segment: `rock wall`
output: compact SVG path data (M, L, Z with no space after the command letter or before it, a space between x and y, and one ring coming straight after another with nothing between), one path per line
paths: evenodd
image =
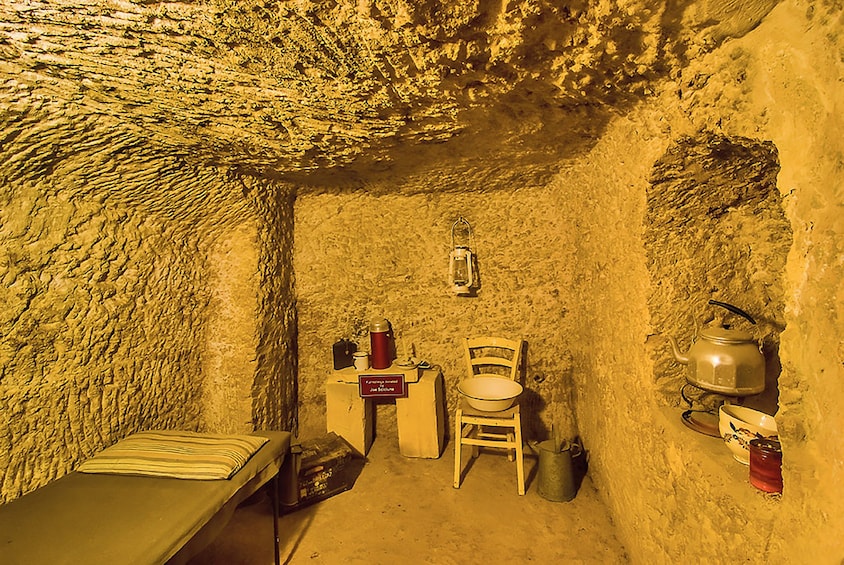
M655 561L669 563L688 558L717 560L722 552L757 552L762 563L778 507L758 494L747 481L747 469L734 461L721 440L698 434L682 425L679 382L666 388L662 381L672 378L660 369L673 365L657 322L676 317L689 324L686 300L654 300L663 286L671 287L684 279L683 262L673 256L652 257L666 247L690 261L704 263L710 254L707 249L732 246L727 233L678 246L665 245L679 234L675 230L652 237L660 223L653 218L663 214L691 225L709 215L684 212L675 199L649 199L655 167L673 147L666 126L659 121L665 107L642 109L616 121L586 161L574 168L560 185L587 184L591 198L583 201L570 213L588 227L580 241L577 257L582 275L571 292L592 306L576 313L574 365L578 423L589 458L590 475L606 493L606 499L616 516L627 516L617 522L634 562ZM613 163L619 165L612 175L598 177ZM702 160L691 157L685 165L697 166ZM693 188L687 192L691 201L698 202ZM736 277L734 269L728 269L727 280ZM696 287L681 286L687 293ZM602 299L595 301L596 288Z
M285 401L271 400L272 414L252 406L256 347L260 332L281 334L286 341L296 324L289 317L278 317L279 304L258 304L258 252L269 247L274 251L260 255L267 278L277 278L287 297L292 297L290 275L276 277L285 248L273 234L278 224L263 228L265 245L258 245L256 216L249 213L240 182L212 168L193 168L180 159L139 146L134 136L113 121L79 116L73 106L15 95L5 99L2 192L0 223L2 246L2 307L0 359L0 496L10 500L72 470L79 462L134 430L154 428L207 429L253 429L253 422L278 425L293 417L277 407ZM210 272L224 269L251 299L251 314L236 325L247 337L247 349L233 352L228 363L215 364L207 350L219 352L207 311L231 295ZM211 249L215 243L238 232L243 248L234 261L241 269L226 268ZM236 374L242 379L240 407L230 404L223 388L209 389L208 383L230 382ZM265 363L276 381L294 374L289 355ZM284 218L284 207L274 200L268 217ZM270 390L255 396L259 404L277 396ZM258 328L256 312L263 312L270 328Z
M844 531L844 509L839 498L824 493L841 492L844 487L844 444L839 435L843 418L835 406L843 398L838 386L844 376L844 352L840 336L844 321L844 297L840 281L844 273L844 221L841 214L842 204L841 157L844 147L840 134L844 107L840 84L844 69L840 55L844 47L841 31L844 18L841 5L794 2L780 6L758 34L739 46L754 54L749 71L751 95L747 99L749 111L733 118L746 132L759 127L778 149L782 168L778 181L793 232L793 242L785 268L785 329L781 336L781 371L778 422L782 427L785 490L781 520L777 521L771 541L773 555L781 554L794 563L810 561L838 563L844 555L844 542L832 532Z
M567 313L572 307L567 290L576 274L573 242L578 236L577 226L561 222L553 192L543 187L518 187L513 190L454 194L413 194L414 188L396 177L394 186L410 195L374 195L370 193L300 195L296 202L294 255L299 323L299 373L300 419L302 435L322 433L325 427L324 383L332 368L331 345L341 337L351 338L369 350L368 324L372 318L385 316L394 326L399 354L413 349L418 357L443 367L449 411L455 407L457 382L467 374L460 339L467 336L492 334L517 337L527 340L525 432L528 437L545 439L552 423L573 437L577 433L570 396L571 336ZM447 280L452 224L462 214L473 228L481 287L476 298L455 297ZM384 406L377 419L378 433L385 437L395 437L395 409Z
M130 430L155 426L197 427L200 422L197 388L190 385L190 377L200 372L201 312L209 298L199 278L204 265L199 241L156 213L142 213L109 190L133 178L139 185L153 181L165 185L181 182L183 172L165 160L138 153L116 164L109 159L127 145L117 132L106 131L86 148L69 149L63 142L76 127L94 129L90 121L78 120L59 127L50 121L50 114L30 107L19 117L5 120L4 162L23 161L17 168L4 168L0 238L2 242L2 357L0 361L0 422L2 497L6 501L66 473L78 462ZM97 177L100 190L91 192L87 181ZM161 319L171 319L175 322L161 328ZM34 151L40 160L22 158Z
M202 385L202 414L206 427L221 433L245 433L253 430L252 385L257 365L257 336L255 321L259 314L256 291L258 287L259 257L256 239L257 228L251 221L245 223L222 235L209 253L209 295L206 347L203 370L207 376Z
M610 159L631 153L645 163L612 188L589 186L596 203L585 205L579 216L598 233L619 234L618 225L628 225L626 237L602 238L577 254L583 265L596 264L580 293L591 293L596 279L604 283L601 294L609 305L575 326L584 349L574 351L578 424L591 455L590 471L605 493L633 561L671 563L686 559L722 561L726 555L751 563L840 563L844 550L838 535L844 515L839 499L826 494L841 489L840 456L843 444L835 438L839 418L830 403L842 394L831 389L843 374L839 339L843 303L839 291L842 222L840 179L840 90L835 93L841 72L841 10L801 3L782 3L754 30L691 62L655 103L614 123L588 159L600 171ZM677 310L660 295L700 302L708 292L731 288L758 304L769 333L766 352L770 358L779 339L778 420L784 452L782 497L763 495L747 483L747 468L736 464L718 441L690 431L679 423L680 409L666 406L675 382L670 355L661 337ZM747 193L721 209L746 228L728 235L722 226L720 236L699 237L719 214L717 205L689 214L685 204L699 201L692 195L729 168L729 158L707 173L704 143L682 159L666 158L701 132L714 130L738 147L749 143L763 153L748 162L758 175L728 174ZM680 164L696 182L683 186L674 204L659 189L666 163ZM780 164L775 193L770 190L771 159L763 154L772 147ZM717 275L725 263L710 260L715 249L727 252L736 268ZM660 214L678 227L660 233ZM617 268L600 264L607 255L621 259ZM626 195L625 187L636 187L641 200ZM659 252L671 249L673 260L658 259ZM698 242L680 241L682 233Z
M271 429L298 432L298 337L296 295L294 291L293 230L295 192L291 187L265 180L257 181L248 177L240 179L260 219L258 234L258 286L254 289L259 303L255 323L257 348L248 352L256 356L256 370L251 388L254 429Z
M632 562L661 561L678 549L665 534L689 535L685 525L671 523L674 510L660 506L668 492L675 490L676 478L659 459L667 431L661 421L645 344L651 326L647 303L651 282L646 263L642 234L649 175L653 164L664 151L671 136L667 126L641 109L615 121L587 157L561 173L555 183L568 220L578 226L579 236L576 242L576 278L568 291L580 308L572 312L573 365L577 418L591 478L604 493ZM687 475L680 469L676 469L680 478Z

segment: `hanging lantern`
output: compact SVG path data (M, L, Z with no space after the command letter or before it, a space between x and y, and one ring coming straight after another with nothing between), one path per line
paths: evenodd
M477 280L474 259L471 249L472 230L470 225L466 219L460 216L456 222L452 225L451 234L453 250L450 254L449 263L449 279L456 296L473 296Z

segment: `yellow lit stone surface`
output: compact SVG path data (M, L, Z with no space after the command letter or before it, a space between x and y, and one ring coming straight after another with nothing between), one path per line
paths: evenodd
M10 0L0 4L0 501L9 501L70 471L89 455L140 428L218 429L287 428L308 437L325 430L325 381L331 370L330 345L343 335L362 341L370 318L383 315L394 324L400 352L412 343L418 356L442 366L449 413L464 366L456 339L475 333L518 335L528 341L524 419L527 438L542 439L553 425L568 437L579 436L590 455L590 467L633 562L723 561L728 556L754 563L840 563L844 555L844 438L844 404L842 163L844 120L842 10L841 3L811 0L515 2L366 0L361 1L35 2ZM752 401L776 413L784 450L784 494L777 498L759 494L719 442L693 433L679 423L681 370L671 359L664 335L676 335L686 347L710 297L738 304L758 316L770 368L768 391ZM472 223L482 283L476 298L453 297L446 282L451 223L461 214ZM379 405L376 432L395 433L395 407Z

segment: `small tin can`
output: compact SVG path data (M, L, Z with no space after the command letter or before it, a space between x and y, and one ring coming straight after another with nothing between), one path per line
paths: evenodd
M358 371L364 371L370 368L369 360L369 356L367 352L363 351L357 351L353 354L354 360L354 368Z

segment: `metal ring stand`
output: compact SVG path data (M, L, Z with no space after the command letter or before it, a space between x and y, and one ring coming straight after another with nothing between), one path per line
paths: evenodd
M710 410L698 410L692 409L693 403L686 395L686 387L691 386L695 388L691 383L685 383L681 388L681 396L686 403L691 407L682 413L682 420L685 425L696 432L713 437L721 437L718 424L718 414Z

